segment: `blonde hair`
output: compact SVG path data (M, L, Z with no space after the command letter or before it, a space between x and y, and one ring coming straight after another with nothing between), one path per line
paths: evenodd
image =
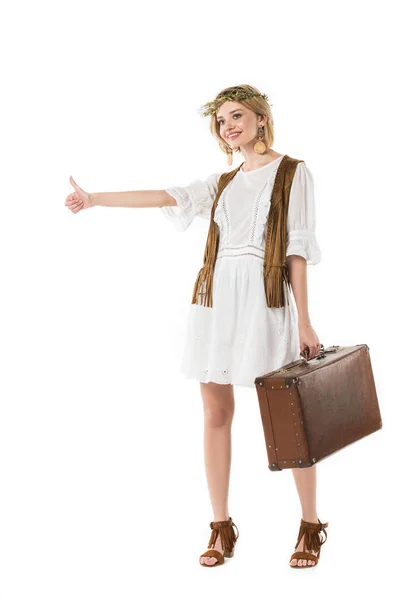
M256 94L242 100L232 100L248 108L258 115L268 117L264 127L264 135L262 138L268 150L274 144L274 125L271 107L267 100L263 98L261 92L253 86L244 84L237 86L229 87L222 90L215 98L215 102L218 103L218 99L237 92L247 94ZM217 139L220 149L226 154L233 152L240 152L240 146L232 149L219 134L219 125L217 119L217 110L211 115L210 126L210 130L213 136ZM221 100L222 105L226 100Z

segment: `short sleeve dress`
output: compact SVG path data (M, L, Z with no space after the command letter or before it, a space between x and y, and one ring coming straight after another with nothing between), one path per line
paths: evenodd
M289 303L282 307L267 307L264 288L263 267L267 220L272 190L277 170L283 155L263 167L247 172L240 169L221 194L214 216L219 229L219 245L214 269L213 290L213 308L191 303L189 308L186 336L180 371L185 377L199 381L253 387L255 378L300 358L300 346L298 330L298 316L293 292L289 291ZM306 259L308 265L315 265L320 261L321 253L315 234L316 221L313 177L305 162L299 162L296 167L289 198L286 255L298 255ZM177 206L160 207L165 217L171 221L178 231L185 231L197 215L209 220L221 173L215 173L203 180L196 180L184 187L165 189L177 201ZM193 287L198 274L194 272ZM287 292L285 286L285 298L287 302Z

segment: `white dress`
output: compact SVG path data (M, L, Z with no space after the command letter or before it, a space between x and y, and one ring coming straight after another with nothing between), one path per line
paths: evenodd
M213 308L191 303L189 310L186 337L180 371L185 377L199 381L253 387L255 378L300 358L300 345L298 331L298 316L293 291L289 292L289 305L268 308L264 291L263 268L266 228L271 194L277 169L283 155L269 164L246 173L240 169L221 194L214 217L220 232L218 252L214 268L213 291ZM320 262L321 253L315 235L315 214L314 187L312 175L305 162L297 165L290 192L288 215L287 255L295 254L304 257L310 266ZM163 213L175 226L178 231L185 231L196 216L210 220L212 206L216 196L220 173L215 173L203 180L196 180L186 186L165 189L176 200L177 206L160 207ZM193 276L194 287L197 271Z

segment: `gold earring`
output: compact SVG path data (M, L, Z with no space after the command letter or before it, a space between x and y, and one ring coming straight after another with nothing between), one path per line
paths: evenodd
M267 148L263 140L264 132L264 127L259 127L258 129L258 133L259 139L255 144L253 148L254 151L259 154L263 154L265 152Z
M229 148L227 151L227 159L228 165L232 165L233 160L233 156L232 149Z

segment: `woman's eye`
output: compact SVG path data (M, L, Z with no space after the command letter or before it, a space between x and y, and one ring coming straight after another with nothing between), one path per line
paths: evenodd
M233 116L233 117L238 116L240 117L242 115L239 113L235 113ZM222 121L221 119L219 122L218 120L218 124L221 125Z

